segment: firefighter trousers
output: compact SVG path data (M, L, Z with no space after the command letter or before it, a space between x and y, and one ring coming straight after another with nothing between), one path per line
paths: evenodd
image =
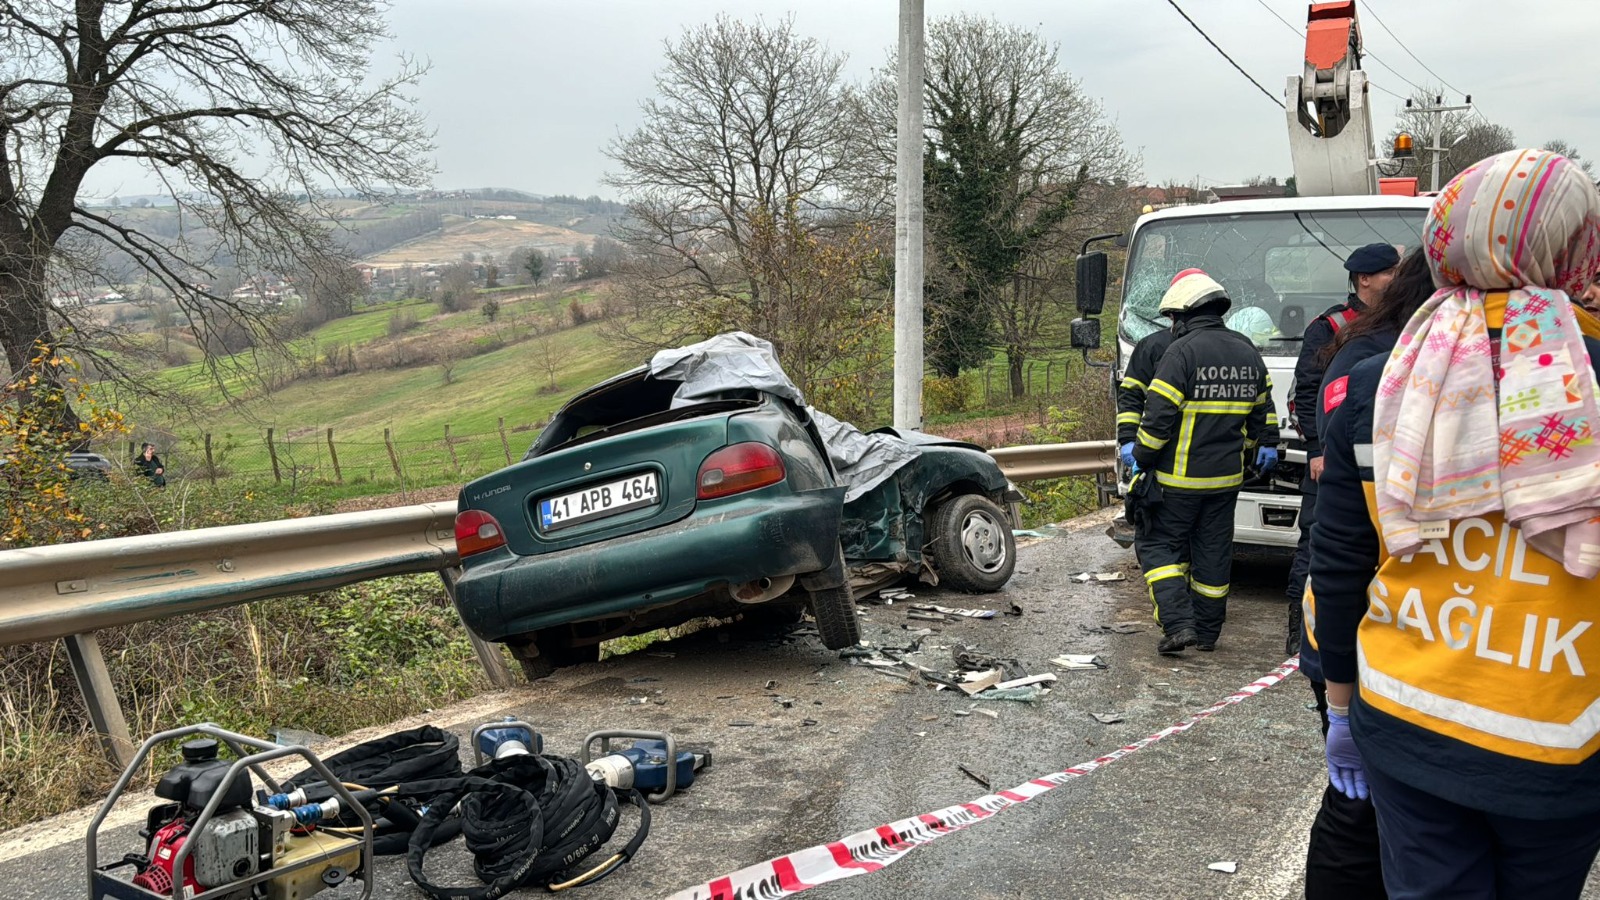
M1158 622L1168 636L1186 628L1193 628L1202 643L1215 643L1224 624L1233 551L1233 520L1238 491L1203 493L1166 488L1159 506L1136 537L1136 554L1145 576Z

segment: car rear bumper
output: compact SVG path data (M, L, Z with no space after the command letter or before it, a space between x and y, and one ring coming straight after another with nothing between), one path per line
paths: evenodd
M625 614L632 610L666 605L706 593L720 583L735 584L771 576L800 575L829 568L835 563L842 510L842 487L801 494L754 492L750 495L700 504L688 518L645 532L537 556L518 556L502 547L467 566L456 586L456 605L464 623L483 639L498 640L562 624Z

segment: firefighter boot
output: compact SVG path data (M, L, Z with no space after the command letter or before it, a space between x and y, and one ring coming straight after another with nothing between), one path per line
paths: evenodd
M1158 653L1165 655L1178 655L1187 647L1197 644L1197 635L1193 628L1187 627L1181 627L1164 636L1158 644Z

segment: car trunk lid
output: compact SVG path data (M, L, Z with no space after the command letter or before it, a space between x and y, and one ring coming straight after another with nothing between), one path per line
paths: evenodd
M463 505L488 511L503 525L509 549L520 555L536 555L631 534L678 521L693 512L697 497L696 478L701 461L728 442L728 404L705 404L706 414L681 417L693 410L679 410L675 420L586 442L580 439L473 482L462 491Z

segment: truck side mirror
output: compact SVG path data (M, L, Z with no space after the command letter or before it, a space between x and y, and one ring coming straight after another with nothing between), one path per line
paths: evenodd
M1086 316L1097 316L1103 309L1107 284L1107 257L1104 252L1097 251L1080 255L1076 261L1076 303L1079 313Z
M1078 318L1071 321L1070 332L1071 347L1085 352L1099 348L1101 344L1101 323L1096 318Z

